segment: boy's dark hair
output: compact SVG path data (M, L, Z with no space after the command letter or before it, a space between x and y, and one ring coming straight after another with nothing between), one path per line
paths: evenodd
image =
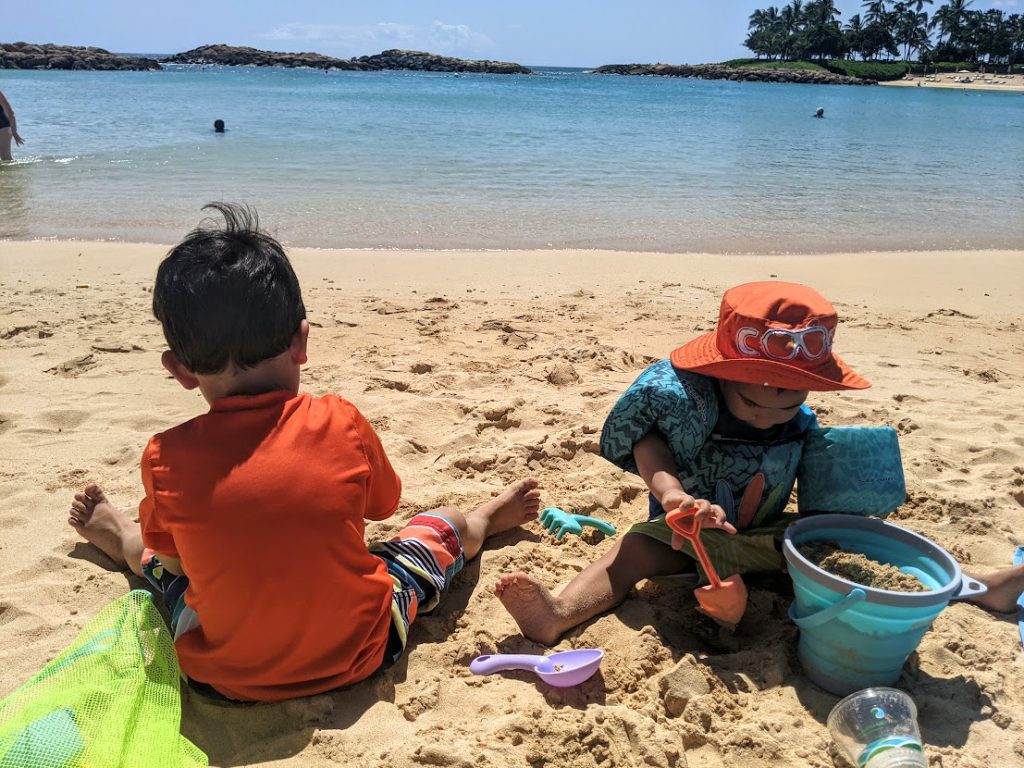
M279 242L259 229L257 213L246 206L216 202L205 206L223 214L224 226L199 226L169 252L159 266L153 296L153 312L161 323L169 348L186 368L196 374L215 374L233 365L244 370L287 350L300 323L306 315L297 278Z

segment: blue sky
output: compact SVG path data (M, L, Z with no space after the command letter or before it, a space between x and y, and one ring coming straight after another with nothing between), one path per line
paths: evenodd
M32 0L14 3L4 17L0 40L99 46L113 51L174 53L208 43L222 43L285 51L307 50L342 57L370 54L389 48L407 48L468 58L488 58L532 65L593 66L606 63L703 63L750 55L742 46L749 14L755 9L785 2L733 0L649 0L630 4L605 0L519 0L499 4L485 0L177 0ZM1007 12L1024 12L1024 0L974 0L973 9L998 7ZM844 19L860 11L860 0L836 0Z

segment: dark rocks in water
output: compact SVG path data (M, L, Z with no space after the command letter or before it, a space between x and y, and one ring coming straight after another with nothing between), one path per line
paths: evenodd
M162 59L162 63L195 64L209 64L235 66L271 66L353 70L362 68L352 65L350 60L339 59L311 52L285 53L266 51L244 46L206 45Z
M310 52L286 53L259 50L253 48L222 45L206 45L161 60L168 63L297 67L354 71L406 70L505 74L531 74L530 70L518 64L503 62L465 60L423 52L394 49L384 51L379 54L348 59L340 59Z
M37 45L21 42L14 43L0 43L0 69L19 69L42 70L51 69L74 70L148 71L161 69L160 64L155 60L142 57L114 54L102 48L91 47L64 46L52 44Z
M433 71L503 74L531 74L531 70L519 64L487 60L466 60L423 52L395 49L390 49L372 56L361 57L355 61L366 63L371 69L399 69Z
M694 65L669 65L668 64L649 64L604 65L595 69L596 74L609 74L660 76L739 81L858 85L875 84L875 81L840 75L825 71L751 67L738 68L712 64Z

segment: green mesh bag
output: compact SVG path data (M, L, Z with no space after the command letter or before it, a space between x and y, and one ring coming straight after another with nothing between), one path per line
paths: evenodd
M0 768L198 768L209 765L206 755L180 734L180 671L169 631L145 590L135 590L109 604L85 626L73 643L31 679L0 702Z

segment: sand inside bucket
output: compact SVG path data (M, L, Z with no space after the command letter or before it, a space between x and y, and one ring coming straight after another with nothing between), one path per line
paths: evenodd
M797 548L802 555L820 568L838 577L866 586L878 589L903 592L919 592L928 591L928 587L915 576L901 572L894 566L876 561L862 554L844 551L833 542L817 541L799 545Z

